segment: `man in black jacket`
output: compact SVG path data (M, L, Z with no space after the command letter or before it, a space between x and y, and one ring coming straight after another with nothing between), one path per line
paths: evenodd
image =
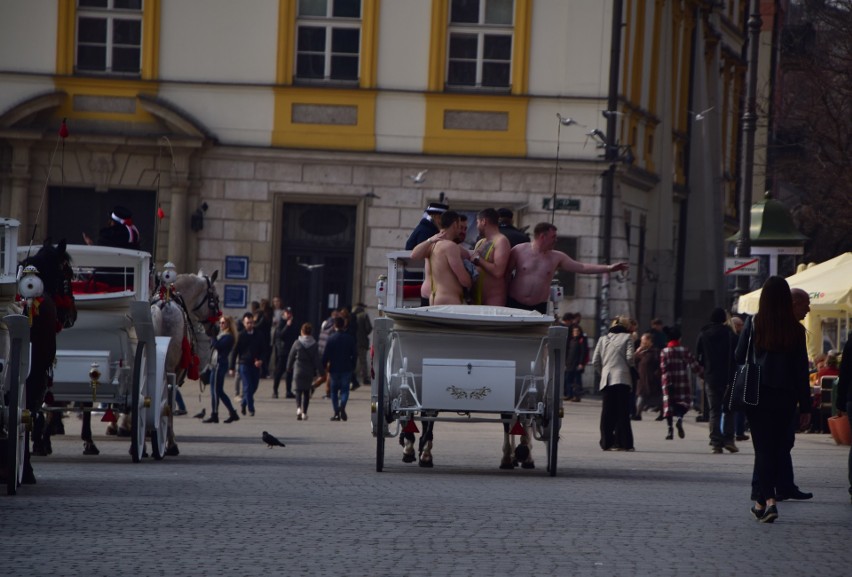
M407 240L405 246L405 250L411 250L416 246L422 242L438 233L439 229L435 221L441 218L439 216L449 209L448 205L441 203L430 203L427 207L419 223L414 229Z
M251 416L255 416L254 399L254 394L259 386L260 370L262 363L263 347L261 335L255 330L253 314L246 312L243 317L243 325L245 330L240 334L233 353L230 374L234 374L234 363L238 364L243 386L243 393L241 401L241 411L244 416L247 408Z
M736 345L735 336L732 330L726 323L727 315L724 309L717 307L712 311L709 324L701 328L696 347L696 359L704 369L705 390L709 407L709 423L711 451L718 454L723 452L723 448L733 453L739 450L734 441L734 429L732 419L727 420L730 424L724 432L720 426L722 414L722 399L727 385L731 382L734 371L733 353Z
M499 232L508 238L511 247L530 241L528 234L524 233L513 225L513 211L505 207L497 208Z
M294 342L299 338L299 325L294 321L291 307L285 307L282 312L282 316L275 328L273 343L276 357L275 370L273 374L273 398L278 398L280 383L282 376L286 373L285 381L286 393L286 398L295 398L295 394L292 391L292 372L286 372L287 359Z
M322 355L322 366L328 366L331 392L331 398L334 412L331 421L347 421L347 415L345 409L349 395L351 374L355 368L357 353L355 338L346 331L346 322L344 318L339 316L334 319L334 331L329 337Z

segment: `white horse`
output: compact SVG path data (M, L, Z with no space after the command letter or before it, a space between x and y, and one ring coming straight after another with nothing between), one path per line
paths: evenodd
M214 284L218 275L218 270L208 277L201 270L196 274L178 274L172 286L163 286L154 297L151 307L152 320L155 336L172 336L166 357L165 371L176 375L176 382L179 387L187 377L187 370L192 360L185 355L202 355L207 353L206 343L201 344L197 342L197 324L201 325L208 336L212 335L221 312L219 306L219 297ZM179 451L175 439L173 427L173 415L170 410L168 417L167 447L166 455L178 455Z

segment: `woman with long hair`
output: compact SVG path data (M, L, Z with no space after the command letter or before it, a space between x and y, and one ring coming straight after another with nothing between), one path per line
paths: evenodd
M212 368L210 385L212 412L209 418L203 420L204 423L219 423L218 408L220 400L229 412L229 417L223 421L229 423L239 420L237 412L224 390L224 383L229 367L229 357L237 342L238 334L236 323L232 316L223 316L218 320L219 332L211 341L211 362Z
M807 428L810 422L809 371L805 330L795 316L790 288L785 278L773 275L763 284L757 315L747 321L740 335L735 355L737 364L744 364L750 359L749 348L750 340L756 362L760 368L760 386L757 406L747 406L746 413L750 424L755 455L752 494L755 504L750 510L760 522L771 523L778 518L775 489L778 484L782 463L789 457L792 446L789 430L798 404L800 411L800 428Z

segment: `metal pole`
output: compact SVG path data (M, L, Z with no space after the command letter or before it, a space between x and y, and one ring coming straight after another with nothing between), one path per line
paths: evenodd
M760 0L752 0L752 11L747 24L748 32L748 42L746 92L746 108L742 117L743 149L743 155L741 164L739 222L740 234L736 247L736 257L750 257L750 216L753 180L753 175L755 136L757 120L756 107L756 92L758 73L759 40L762 24L760 9ZM737 295L739 296L749 292L749 277L745 275L740 275L737 280Z
M561 116L557 113L558 122L557 127L556 157L555 161L554 184L553 193L551 201L551 224L555 224L555 217L557 194L557 186L559 167L559 160L560 148L561 132L562 120Z
M615 170L618 155L617 132L618 89L620 64L623 0L614 0L612 9L610 65L606 121L607 125L605 149L604 157L607 164L607 169L603 176L602 188L603 200L602 230L603 242L602 247L603 259L606 264L611 261L613 205ZM606 333L609 320L609 285L608 278L603 278L598 304L599 336Z

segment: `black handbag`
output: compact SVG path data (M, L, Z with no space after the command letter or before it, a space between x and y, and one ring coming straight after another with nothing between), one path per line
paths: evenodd
M723 407L730 412L744 410L758 405L761 380L761 367L756 362L752 339L754 328L752 324L752 329L749 334L749 339L747 347L745 364L738 366L732 382L727 388L723 397Z
M210 385L213 369L210 365L207 365L201 372L199 376L199 380L205 385Z

